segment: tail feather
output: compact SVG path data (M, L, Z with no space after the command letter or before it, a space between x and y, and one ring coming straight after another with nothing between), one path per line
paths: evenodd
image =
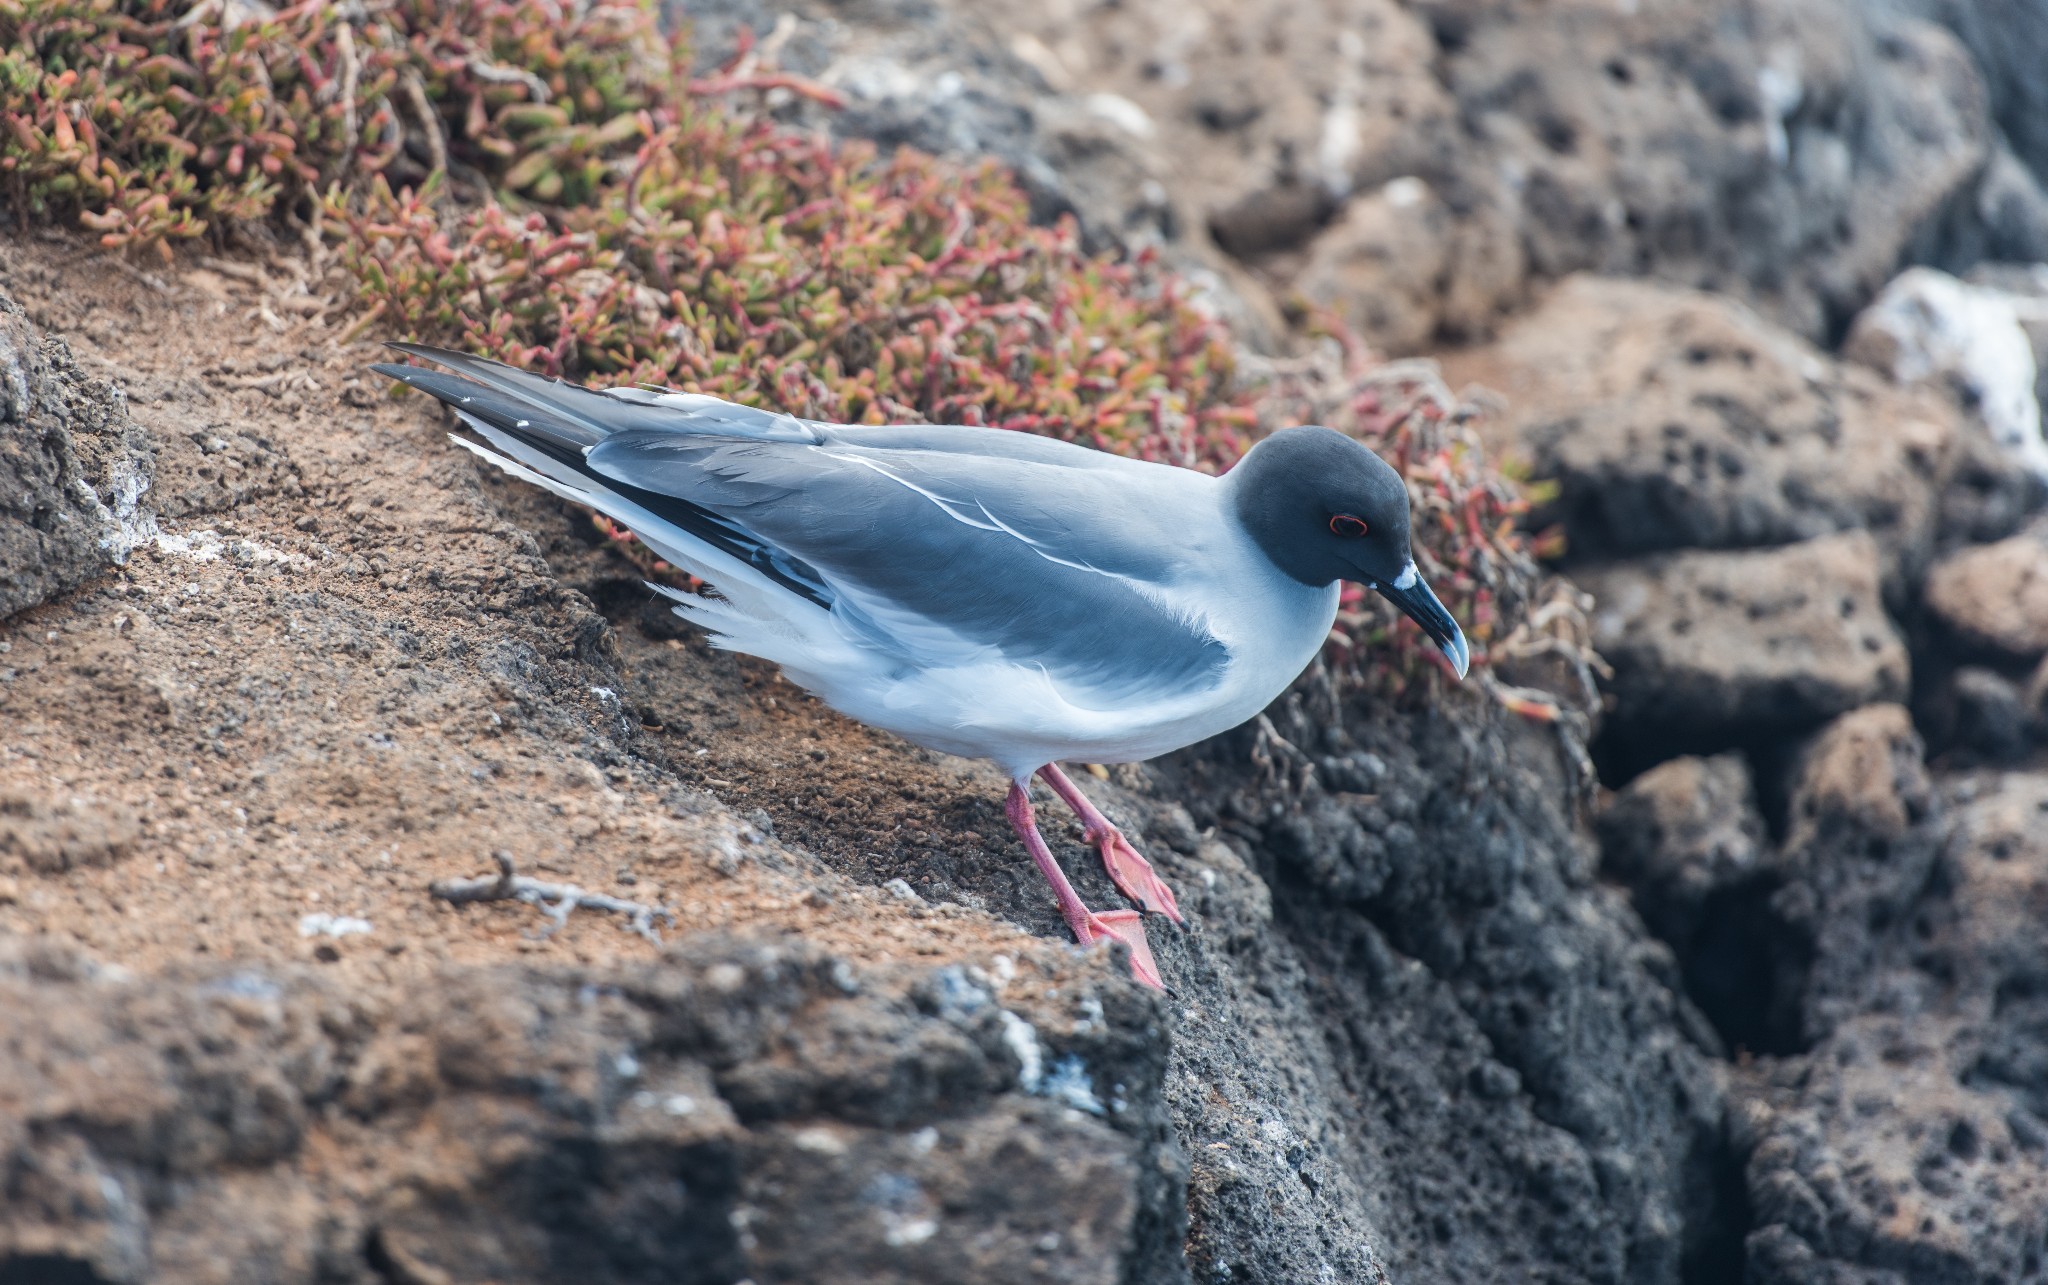
M451 436L454 442L507 472L570 501L600 511L629 528L661 558L717 586L726 602L711 610L682 612L721 632L777 633L776 622L832 607L832 596L812 568L779 552L731 520L674 496L646 490L596 473L586 462L586 453L610 435L654 420L671 426L678 417L732 419L731 411L784 419L695 395L665 394L662 401L625 400L534 376L496 363L415 345L394 345L409 353L460 368L454 375L417 366L384 364L372 368L447 404L486 444ZM603 403L593 408L578 407L577 398Z
M682 528L614 490L601 479L578 473L558 460L515 437L473 419L469 425L487 440L485 445L451 434L450 440L512 476L541 487L569 501L598 510L631 529L639 539L664 560L717 586L718 592L750 620L772 620L788 615L794 596L787 585L779 584L740 556Z
M453 370L462 381L482 386L531 411L545 411L553 419L577 426L594 442L627 425L617 420L614 401L593 389L538 375L493 360L420 344L391 343L390 348ZM412 384L411 379L394 371L418 368L382 366L376 369Z
M424 345L393 342L394 349L452 370L463 380L482 385L528 410L518 418L535 419L541 415L559 424L573 425L589 435L590 444L621 431L650 430L769 440L815 443L823 439L812 424L788 415L732 403L707 395L627 386L598 390L530 373L489 359ZM419 368L382 365L373 368L448 401L447 397L402 372L417 372Z
M587 450L604 440L608 433L591 427L588 421L559 413L554 407L492 384L416 366L378 363L370 369L441 400L470 422L486 424L526 441L567 462L580 459Z

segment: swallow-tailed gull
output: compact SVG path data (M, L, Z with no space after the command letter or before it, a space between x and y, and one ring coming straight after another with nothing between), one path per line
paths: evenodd
M1162 985L1137 910L1090 911L1068 881L1037 828L1027 786L1035 773L1074 810L1120 892L1142 908L1182 922L1174 896L1145 860L1059 769L1058 763L1142 761L1222 732L1261 712L1313 660L1331 630L1343 579L1371 586L1416 621L1463 677L1470 657L1465 639L1412 560L1407 490L1396 471L1352 438L1323 426L1272 432L1220 477L1005 429L931 425L845 426L811 421L697 394L632 387L593 390L456 352L402 343L395 348L455 373L397 364L374 369L445 402L484 440L453 439L503 470L605 514L716 592L700 595L652 585L720 646L764 658L836 710L936 751L991 760L1011 776L1007 818L1051 885L1070 930L1085 945L1113 937L1127 944L1139 980Z

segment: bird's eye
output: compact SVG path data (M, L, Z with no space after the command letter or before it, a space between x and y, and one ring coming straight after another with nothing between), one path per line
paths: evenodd
M1360 518L1347 514L1340 514L1332 517L1329 522L1329 529L1337 536L1351 538L1362 537L1368 533L1368 524Z

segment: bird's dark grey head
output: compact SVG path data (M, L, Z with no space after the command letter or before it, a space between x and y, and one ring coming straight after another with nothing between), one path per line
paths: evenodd
M1279 570L1300 583L1321 587L1343 579L1364 583L1400 607L1436 642L1463 678L1470 656L1463 634L1417 570L1411 555L1409 502L1405 483L1395 470L1358 441L1327 427L1308 426L1279 430L1256 445L1227 475L1237 516L1254 541Z

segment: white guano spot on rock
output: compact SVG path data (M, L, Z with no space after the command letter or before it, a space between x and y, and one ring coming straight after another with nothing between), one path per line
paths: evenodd
M226 559L243 564L276 564L296 566L309 565L309 558L248 539L225 540L214 529L204 528L181 533L161 530L151 521L134 526L135 535L145 538L163 555L200 563L210 563Z
M1095 1115L1104 1115L1104 1107L1094 1091L1091 1077L1078 1055L1068 1054L1057 1063L1050 1075L1044 1079L1042 1095L1079 1111Z
M1150 139L1156 132L1156 126L1144 109L1130 99L1112 93L1100 92L1089 95L1084 103L1090 113L1137 138Z
M1899 384L1950 384L1966 391L1976 414L2001 449L2039 478L2048 479L2048 444L2043 441L2041 407L2035 396L2036 363L2015 296L2006 292L1972 285L1930 268L1912 268L1896 277L1855 321L1843 348L1846 355L1884 372Z
M848 1150L845 1142L832 1130L818 1125L798 1130L791 1140L797 1149L813 1154L837 1156L842 1155Z
M1043 1082L1043 1053L1035 1030L1028 1022L1009 1010L1002 1010L1003 1038L1006 1045L1017 1059L1019 1066L1019 1085L1025 1092L1037 1094Z
M904 1218L899 1215L884 1213L885 1241L892 1247L914 1246L929 1240L936 1234L938 1227L936 1220L929 1218Z
M365 935L373 932L373 925L367 919L323 913L311 913L301 917L298 924L299 936L306 938L320 936L339 938L355 935Z

